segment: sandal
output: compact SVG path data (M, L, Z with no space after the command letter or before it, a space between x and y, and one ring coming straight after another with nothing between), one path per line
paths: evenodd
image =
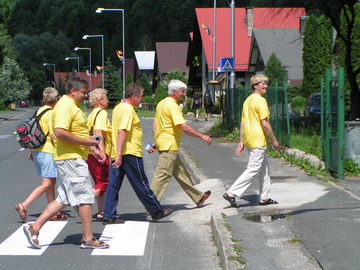
M15 208L17 212L18 212L20 217L23 222L26 222L27 220L27 209L25 209L25 207L20 203L19 203L15 205Z
M98 222L102 222L104 218L103 214L98 213L96 216L96 221Z
M268 200L261 202L260 200L259 205L262 206L274 204L278 204L278 202L274 200L273 200L271 198L267 199Z
M241 207L236 203L235 198L236 197L232 197L230 196L226 193L224 193L223 198L228 201L231 205L232 206L237 208Z
M106 243L102 241L98 240L94 237L93 238L87 241L83 239L81 239L81 248L84 249L102 249L109 248L109 244Z
M66 214L59 213L57 214L51 218L49 219L52 221L67 220L67 218L68 218Z
M39 233L39 231L33 229L32 225L26 224L23 226L23 230L26 236L28 241L31 246L37 249L41 249L41 247L39 243L38 237Z

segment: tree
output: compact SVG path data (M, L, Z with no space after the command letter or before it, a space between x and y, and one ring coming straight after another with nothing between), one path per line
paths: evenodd
M108 96L111 108L113 106L121 100L122 96L122 85L120 76L117 71L115 66L111 62L110 58L106 58L106 67L104 75L105 77L105 81L104 86L105 88L108 92Z
M152 93L152 87L146 74L147 73L142 73L139 79L140 86L141 85L144 89L144 96L149 95L153 94Z
M31 87L29 82L15 60L5 57L4 62L0 70L0 98L4 100L6 104L19 100L27 98L30 92Z
M360 4L354 6L354 10L355 18L352 23L351 19L351 11L343 11L341 15L341 34L348 36L348 24L353 23L353 26L350 38L353 40L351 46L342 39L338 39L339 48L339 52L338 57L340 66L345 66L346 71L347 85L351 90L350 93L351 106L350 109L350 119L360 118L360 88L359 90L360 82L360 77L359 73L360 67ZM352 73L354 77L349 77Z
M323 16L319 18L311 14L306 22L304 36L303 59L303 96L308 97L313 92L320 92L320 79L324 77L326 69L331 68L332 58L332 49L333 45L332 36L332 29L329 20Z
M0 67L2 64L5 56L6 57L11 58L15 58L15 54L14 53L12 39L8 34L6 29L5 29L3 24L0 24Z
M356 33L359 26L358 19L359 21L359 5L358 0L304 0L304 5L309 9L322 12L331 22L331 24L337 33L337 37L343 44L343 55L344 53L343 63L345 66L346 77L350 88L350 100L351 104L350 109L350 119L360 118L360 100L359 81L360 67L353 59L360 57L356 54L356 50L359 48L359 37Z
M269 86L275 86L277 82L279 84L278 85L282 86L282 83L287 80L286 75L286 71L282 65L281 61L278 59L274 53L272 53L265 67L265 73L269 80Z

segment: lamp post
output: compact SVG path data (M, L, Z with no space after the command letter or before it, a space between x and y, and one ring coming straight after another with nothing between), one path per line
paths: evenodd
M85 35L82 37L85 41L88 38L94 38L101 37L102 41L102 88L104 88L104 73L105 69L104 64L104 36L102 35Z
M71 60L77 60L77 75L79 75L79 57L66 57L65 59L66 61Z
M214 19L213 25L214 23L214 32L212 42L213 40L212 57L213 58L212 61L213 70L212 75L212 80L215 81L215 75L216 57L216 5L216 0L214 0L213 21Z
M43 66L48 66L52 65L53 67L54 82L54 88L56 88L56 84L55 69L55 64L51 63L43 63Z
M125 99L125 26L124 9L112 9L98 8L96 11L96 13L101 13L104 11L110 11L121 12L122 14L122 46L123 56L122 60L123 68L123 99Z
M89 50L90 63L89 67L90 65L90 89L88 90L92 91L92 72L91 57L91 48L87 48L75 47L74 49L75 51L82 50Z

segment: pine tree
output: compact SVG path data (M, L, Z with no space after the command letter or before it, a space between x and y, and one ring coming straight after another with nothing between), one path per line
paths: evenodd
M320 92L320 80L324 75L326 69L331 67L332 55L332 30L329 21L324 17L317 18L312 14L308 19L305 26L303 55L303 94L306 98L311 92Z
M269 58L268 62L266 64L265 69L265 73L269 80L269 86L275 86L277 82L278 86L282 86L283 82L287 80L286 75L286 71L282 65L281 61L278 59L274 53L272 53L272 54Z

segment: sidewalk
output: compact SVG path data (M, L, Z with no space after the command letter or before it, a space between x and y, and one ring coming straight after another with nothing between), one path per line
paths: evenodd
M201 140L184 135L182 141L182 150L190 163L195 179L199 179L202 186L208 181L217 180L223 188L212 193L205 211L210 211L214 204L226 202L225 207L221 210L215 207L211 215L211 222L213 234L218 246L224 269L237 269L244 267L251 269L359 269L360 258L359 254L360 224L360 178L347 179L336 184L321 181L314 177L307 176L302 170L287 164L282 160L269 158L272 182L272 198L278 201L279 205L271 206L258 206L258 182L254 182L240 200L241 208L233 208L222 197L224 191L229 188L246 167L248 159L247 152L240 155L235 154L236 143L218 143L214 141L212 145L208 146ZM216 120L212 119L208 123L202 119L197 122L190 120L189 124L196 129L203 132L209 129ZM243 252L234 252L234 245L244 248ZM242 257L246 260L246 264L242 265L235 260Z

